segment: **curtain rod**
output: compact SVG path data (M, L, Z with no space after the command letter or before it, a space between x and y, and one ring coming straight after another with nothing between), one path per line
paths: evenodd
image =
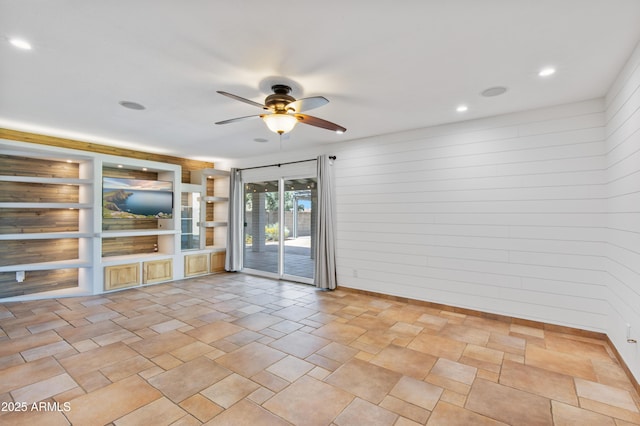
M243 168L239 168L236 170L241 171L246 170L263 168L270 167L279 167L283 165L286 165L300 163L313 161L317 161L316 157L315 159L311 159L295 161L280 163L273 164L269 165L258 166ZM336 160L338 158L335 156L329 156L328 158L332 160Z

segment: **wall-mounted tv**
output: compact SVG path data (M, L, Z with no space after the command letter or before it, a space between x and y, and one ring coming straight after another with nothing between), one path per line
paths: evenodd
M172 218L173 212L173 182L148 180L119 178L103 177L103 218L124 218L139 219L150 218L163 219Z

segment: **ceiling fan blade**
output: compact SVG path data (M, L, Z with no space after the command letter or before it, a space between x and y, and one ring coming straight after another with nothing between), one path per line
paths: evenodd
M293 109L294 112L298 113L320 107L328 103L330 101L322 96L314 96L316 97L303 98L290 103L286 105L285 110Z
M346 128L331 122L312 116L304 114L295 114L295 116L301 124L302 123L307 124L313 126L323 128L325 129L343 133L346 132Z
M245 98L226 92L222 91L217 91L217 94L218 93L231 98L251 105L256 106L263 109L268 110L269 108L264 105Z
M217 125L227 124L235 122L242 121L246 120L260 117L262 115L253 115L249 116L245 116L226 120L225 120L214 123Z

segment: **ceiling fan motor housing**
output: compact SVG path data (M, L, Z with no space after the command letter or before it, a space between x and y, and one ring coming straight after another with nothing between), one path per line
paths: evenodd
M265 101L265 105L277 113L287 113L285 106L296 100L295 98L289 95L292 89L288 86L279 84L271 86L274 93L266 97Z

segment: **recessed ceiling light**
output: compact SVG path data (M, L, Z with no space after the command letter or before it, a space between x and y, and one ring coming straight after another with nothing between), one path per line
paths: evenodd
M507 87L497 86L496 87L492 87L485 90L481 92L481 96L486 97L493 97L498 96L503 94L507 91Z
M466 112L468 110L468 106L466 105L459 105L456 109L457 112Z
M136 110L144 110L147 108L143 105L135 102L129 101L120 101L119 104L124 107L129 109Z
M118 168L123 168L123 165L119 165L121 164L117 165Z
M344 134L344 131L338 130L334 133L339 134Z
M15 47L25 50L31 50L32 48L31 44L25 40L16 38L12 38L8 41Z
M556 69L552 67L547 67L542 69L541 69L538 74L541 77L547 77L553 75L556 71Z
M144 168L143 166L142 171L147 171L148 170L145 166Z
M65 161L68 163L73 163L73 161L69 159Z

